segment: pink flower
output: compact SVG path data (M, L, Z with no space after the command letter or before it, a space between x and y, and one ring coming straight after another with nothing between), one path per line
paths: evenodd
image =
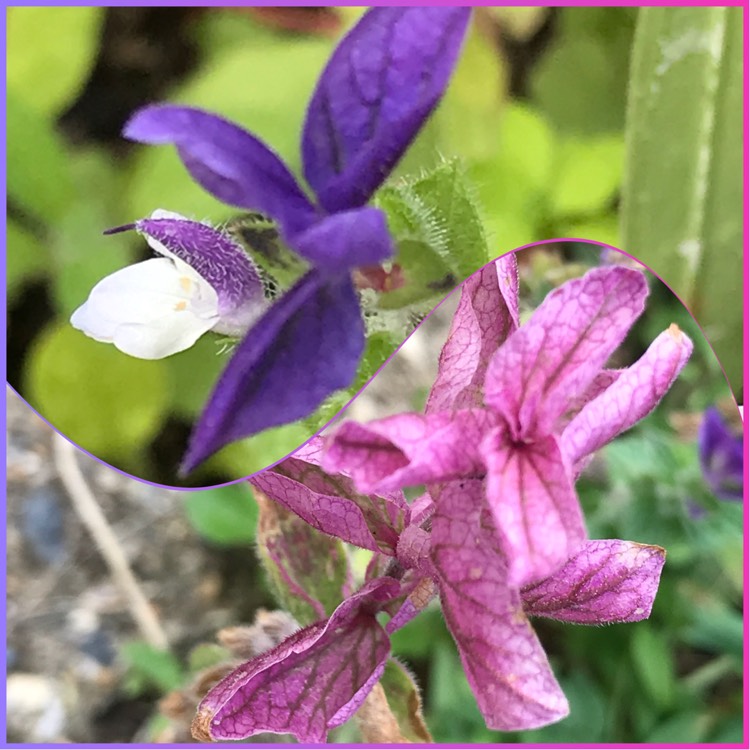
M649 412L666 391L690 354L691 342L674 327L662 334L636 364L620 373L603 367L642 309L647 292L641 273L623 268L598 269L554 291L526 324L519 329L515 259L511 256L491 264L466 282L424 415L406 414L365 425L344 424L323 454L320 441L313 441L294 456L250 480L257 489L322 532L374 552L363 586L325 618L243 665L211 691L201 705L195 726L197 738L234 741L264 731L291 733L304 742L323 742L327 731L351 717L381 675L390 651L389 635L415 617L437 593L478 705L489 728L509 731L539 727L566 717L569 707L528 618L536 615L584 625L638 621L649 616L666 554L662 548L617 540L587 540L572 481L588 455ZM427 482L430 490L410 504L399 490L402 486Z
M668 390L692 352L692 342L674 325L659 336L637 362L624 371L607 370L605 364L642 311L649 290L642 272L622 267L597 268L551 292L524 326L518 327L515 260L508 256L466 281L449 338L441 354L439 375L428 400L425 414L401 414L365 425L345 423L332 438L323 465L333 471L348 467L359 490L369 492L464 479L484 479L486 500L501 547L508 559L510 583L520 588L550 575L579 549L587 534L573 483L587 457L649 413Z

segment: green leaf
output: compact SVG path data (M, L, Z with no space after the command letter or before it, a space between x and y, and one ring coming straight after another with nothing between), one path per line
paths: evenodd
M73 197L73 186L63 141L48 120L30 106L23 96L10 87L7 93L7 187L9 200L17 203L24 211L45 222L52 222L60 218Z
M30 404L71 440L95 455L106 460L127 458L138 453L159 430L168 403L170 384L164 362L139 360L120 353L113 345L95 342L65 322L51 326L43 332L30 350L24 392Z
M461 158L470 162L497 150L497 122L502 104L505 81L504 59L499 52L497 41L489 28L484 28L475 20L470 27L456 67L440 105L433 116L436 126L436 145L439 153L450 154L460 154Z
M561 721L550 726L522 733L522 742L531 743L594 743L603 741L607 720L607 713L603 691L597 684L583 673L579 673L560 679L560 684L570 704L570 715Z
M620 238L618 216L613 211L605 215L595 218L580 221L568 222L563 221L558 224L559 231L554 233L560 236L592 240L616 248Z
M15 295L26 282L44 276L49 270L49 251L39 238L10 218L7 220L6 237L6 256L7 291L8 299L12 300Z
M137 235L128 233L105 236L101 233L114 223L107 204L111 196L117 194L119 182L108 157L102 152L77 153L70 161L71 172L77 190L75 201L56 224L50 234L51 253L55 268L53 290L59 311L66 318L87 299L94 286L105 277L123 268L131 262L131 248L139 245L145 248L145 243Z
M206 471L226 472L233 477L246 477L271 465L293 452L309 439L311 434L304 423L297 422L288 425L272 428L250 438L235 442L224 448L207 461L204 465Z
M412 675L398 660L388 659L381 681L389 707L397 721L402 734L407 740L417 743L433 743L434 741L425 723L422 711L422 702L420 692Z
M65 105L72 103L82 87L92 66L99 42L99 35L105 8L89 7L15 7L8 9L7 50L7 81L9 86L23 92L28 102L42 114L57 115Z
M224 487L219 487L186 493L184 497L185 512L191 524L201 536L212 542L222 545L237 545L248 544L254 542L258 515L258 507L248 486L244 482Z
M741 662L743 651L743 622L741 613L730 608L724 604L716 604L709 606L705 605L694 609L692 618L693 622L686 630L683 637L685 641L698 648L714 653L728 653Z
M398 307L417 301L445 294L491 259L480 215L479 202L463 169L456 159L442 163L423 176L404 180L387 186L378 192L377 203L387 214L390 230L397 246L396 262L402 269L406 282L403 288L384 293L378 302L382 308Z
M641 8L633 54L627 126L626 165L622 210L622 246L660 274L701 323L726 370L736 394L741 385L742 319L739 301L742 296L742 161L736 157L742 151L742 10L738 8L655 8ZM727 300L738 301L728 313Z
M651 700L661 709L665 709L672 705L676 696L676 683L672 652L666 641L665 635L649 623L643 622L634 626L630 644L634 668L643 688Z
M562 141L556 157L555 179L552 185L550 200L550 210L554 216L565 216L580 214L591 214L603 211L613 200L622 180L624 144L621 135L605 135L583 138L572 138Z
M469 168L469 174L478 191L486 230L492 238L490 255L494 257L538 239L537 227L547 218L547 208L554 154L557 148L556 138L546 120L536 111L528 107L513 103L504 109L499 125L498 150L496 154L474 162Z
M169 370L173 385L171 396L171 407L178 414L188 419L193 419L203 410L222 370L227 365L231 353L222 351L222 343L213 333L201 337L193 346L164 360Z
M531 100L561 132L582 134L621 131L624 118L627 77L627 63L634 27L634 9L628 8L565 8L560 11L559 29L554 42L531 74Z
M309 624L331 614L342 601L344 588L349 577L347 555L344 545L340 540L321 533L294 514L255 489L255 495L260 510L257 535L259 556L279 604L301 624Z
M680 713L660 723L643 739L646 744L659 744L663 743L678 744L689 744L705 742L705 722L701 721L701 717L694 710Z
M196 673L232 659L232 655L229 650L215 643L201 643L191 649L188 655L188 668L191 673Z
M144 642L137 641L123 645L121 653L129 669L127 680L128 690L131 694L138 694L154 688L163 694L181 687L185 678L180 662L173 654L153 647Z

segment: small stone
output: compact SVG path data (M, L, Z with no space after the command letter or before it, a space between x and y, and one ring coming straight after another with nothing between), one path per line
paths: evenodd
M14 673L7 678L7 702L8 740L29 743L65 742L64 733L66 721L66 712L61 696L61 687L57 682L38 675L23 673Z
M24 501L22 508L21 526L23 535L32 554L41 562L51 565L62 562L67 554L65 538L64 520L59 493L50 486L46 485L32 490Z

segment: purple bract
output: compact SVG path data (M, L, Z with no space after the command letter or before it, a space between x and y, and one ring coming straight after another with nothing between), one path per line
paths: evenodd
M734 434L716 407L710 407L705 413L698 432L698 445L701 467L705 480L718 499L739 501L743 500L743 486L744 454L742 434Z
M228 442L307 416L330 394L352 382L364 347L364 332L358 301L350 276L354 267L380 264L392 255L393 247L383 212L364 205L392 170L441 97L454 66L470 15L469 8L393 8L370 9L340 43L322 74L309 105L302 138L303 172L318 201L313 204L279 157L256 137L218 116L188 107L164 105L146 107L135 114L123 131L127 137L147 144L173 144L194 180L223 202L245 209L260 210L275 219L287 244L312 265L312 269L254 325L240 344L217 385L194 432L182 467L188 471Z

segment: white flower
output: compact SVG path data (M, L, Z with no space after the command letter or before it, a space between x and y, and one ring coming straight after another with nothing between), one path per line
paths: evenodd
M242 335L267 306L257 271L247 256L224 235L205 224L190 221L177 214L157 209L149 219L135 223L134 228L144 235L150 247L162 256L129 266L106 277L93 288L86 302L72 314L71 325L97 341L112 343L125 354L144 359L161 359L191 347L201 335L212 329L235 336ZM194 265L213 278L207 279L196 270ZM177 254L193 260L193 265L180 258Z

